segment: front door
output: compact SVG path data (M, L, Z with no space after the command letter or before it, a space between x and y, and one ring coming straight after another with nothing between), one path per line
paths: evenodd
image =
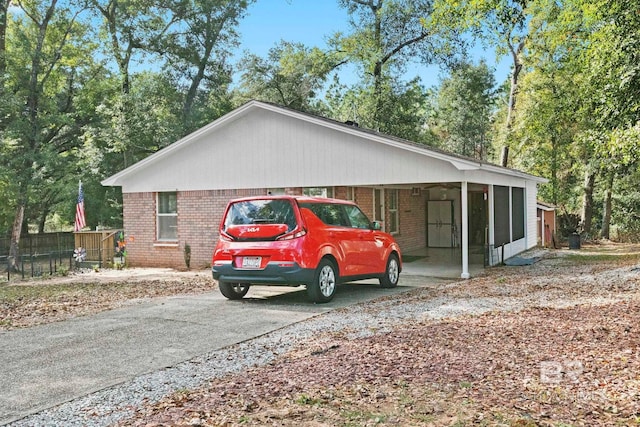
M454 221L453 200L431 200L427 202L427 247L433 247L448 248L453 247L454 227Z

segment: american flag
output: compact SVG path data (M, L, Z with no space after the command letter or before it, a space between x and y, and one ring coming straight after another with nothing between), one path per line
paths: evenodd
M84 205L84 195L81 180L79 186L78 196L76 208L75 222L74 231L77 232L83 229L86 225Z

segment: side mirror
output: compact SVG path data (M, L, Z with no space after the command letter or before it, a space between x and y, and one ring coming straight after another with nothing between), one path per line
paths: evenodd
M381 224L377 221L373 221L370 228L373 230L380 231L382 228Z

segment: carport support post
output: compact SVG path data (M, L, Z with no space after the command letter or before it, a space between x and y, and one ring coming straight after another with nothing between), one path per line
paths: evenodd
M469 247L468 234L468 183L464 180L461 184L461 220L462 254L462 271L461 278L465 279L470 278L469 268L468 245Z

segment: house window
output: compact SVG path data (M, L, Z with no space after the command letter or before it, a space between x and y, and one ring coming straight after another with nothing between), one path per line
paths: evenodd
M525 238L525 205L524 188L514 188L512 190L512 237L513 241Z
M355 187L346 187L346 200L353 201L355 202Z
M177 224L177 192L162 192L157 194L157 240L162 241L178 241Z
M509 187L503 186L494 186L494 243L496 247L504 245L511 242L510 230L511 230L509 206L510 202Z
M398 233L399 229L399 221L398 206L399 202L398 200L399 196L399 192L396 188L396 190L389 190L389 212L388 231L391 233Z
M384 203L383 198L384 194L382 189L373 189L373 201L374 217L374 221L384 222Z
M304 196L331 198L333 197L333 188L331 187L307 187L309 188L304 188L303 193Z

